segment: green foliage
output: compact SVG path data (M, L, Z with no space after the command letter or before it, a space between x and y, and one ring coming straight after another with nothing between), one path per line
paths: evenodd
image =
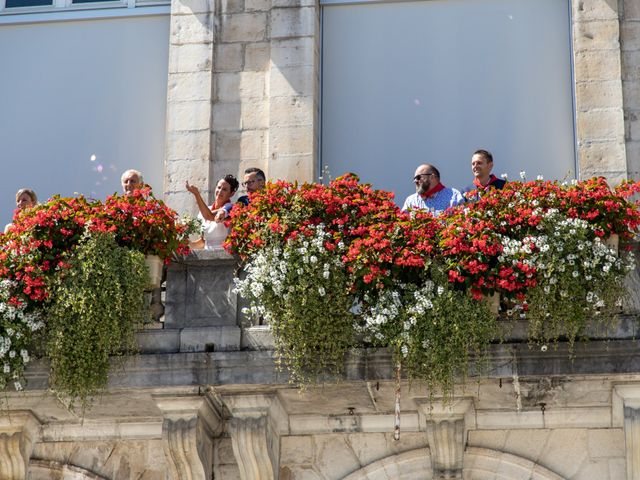
M429 272L433 280L428 279L419 284L397 283L394 288L380 291L377 296L367 295L365 299L363 333L371 335L370 340L381 346L392 346L396 356L396 362L402 363L402 370L409 378L425 381L432 396L438 391L446 399L452 394L456 380L465 379L470 365L474 364L480 369L484 363L487 347L495 337L497 328L495 315L490 312L485 302L476 301L469 292L453 288L439 268L433 265Z
M355 317L350 311L354 297L349 291L349 277L339 257L333 252L326 250L323 244L329 236L318 226L313 237L291 238L282 249L278 247L266 248L254 258L252 264L247 266L247 280L237 280L239 292L252 303L253 314L264 316L273 329L278 360L286 365L292 381L304 385L319 379L325 374L338 374L342 371L345 355L355 342Z
M48 310L46 351L51 360L51 372L50 381L52 388L61 394L71 409L77 400L82 408L86 408L91 403L91 397L107 385L110 355L122 355L136 349L135 332L144 319L145 310L143 293L147 282L147 274L142 253L118 246L112 234L94 233L85 239L67 260L71 266L55 279L51 304Z

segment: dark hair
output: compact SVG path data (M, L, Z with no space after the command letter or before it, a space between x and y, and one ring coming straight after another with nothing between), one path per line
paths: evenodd
M493 158L492 154L488 151L483 149L479 149L474 152L472 156L477 155L479 155L483 157L489 163L493 163Z
M256 167L252 167L245 169L244 174L247 175L252 173L256 173L258 177L262 178L261 179L266 181L266 177L264 172L260 169Z
M223 180L229 184L230 185L232 194L237 191L239 187L239 183L237 179L233 175L229 174L228 174L223 177Z

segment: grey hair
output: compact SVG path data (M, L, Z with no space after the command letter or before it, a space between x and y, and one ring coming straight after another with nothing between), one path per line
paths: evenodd
M124 181L125 177L131 174L135 174L138 177L139 183L144 184L143 177L142 173L140 171L133 169L127 169L121 176L121 183Z

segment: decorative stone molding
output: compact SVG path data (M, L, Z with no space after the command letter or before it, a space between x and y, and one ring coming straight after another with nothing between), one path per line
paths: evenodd
M277 467L277 461L270 453L269 443L268 420L266 416L255 418L234 418L230 419L227 427L232 439L233 451L239 467L241 478L245 480L253 479L258 480L272 480L276 478L275 472Z
M432 454L432 468L436 478L455 479L462 479L462 473L464 446L464 422L462 418L442 418L433 420L427 422L427 435L429 444Z
M220 419L210 399L206 396L160 396L154 397L165 418L163 424L163 446L171 480L210 480L213 462L213 439L219 432L221 424Z
M431 454L431 460L434 479L462 479L463 458L466 441L466 426L465 418L473 415L473 401L469 399L454 399L450 403L436 402L431 402L427 399L420 398L415 401L420 405L423 413L426 417L426 431Z
M29 465L29 480L48 480L52 479L71 480L109 480L109 479L79 467L72 465L46 460L41 460L33 459Z
M394 479L411 480L432 480L430 458L428 449L415 449L395 455L389 456L368 465L346 476L343 480L390 480Z
M612 399L612 412L613 426L623 426L625 436L626 480L640 480L640 384L621 384L614 387Z
M565 480L565 479L548 469L527 459L504 452L483 448L468 447L464 456L464 460L463 477L472 479L481 478L484 480L512 480L516 479L529 480Z
M3 415L0 419L0 478L4 480L25 480L27 475L29 461L33 450L33 446L39 435L40 423L36 417L30 412L12 412L8 415Z
M239 468L241 480L273 480L279 478L279 435L286 432L286 414L280 403L274 395L238 395L225 398L224 401L232 416L225 426L232 440L232 448Z

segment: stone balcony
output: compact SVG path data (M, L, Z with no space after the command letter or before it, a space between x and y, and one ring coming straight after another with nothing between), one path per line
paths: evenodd
M577 344L572 358L563 342L544 350L527 345L525 320L504 322L506 341L491 346L489 369L471 373L466 386L456 386L452 405L443 405L418 383L402 382L402 441L393 443L395 383L392 358L388 350L355 350L346 361L344 376L302 393L288 382L287 372L276 368L270 328L241 315L242 302L232 290L237 260L223 252L198 251L168 266L164 321L138 332L140 353L113 365L108 390L96 398L92 407L81 416L64 408L48 391L48 368L45 360L34 362L27 371L28 390L5 395L9 422L0 423L0 445L4 431L20 439L31 477L25 477L16 468L4 469L0 461L0 478L42 480L56 477L52 472L75 468L101 473L99 479L203 479L243 480L317 478L338 479L403 478L366 476L367 461L397 462L397 469L430 468L449 478L462 478L463 469L481 468L482 462L505 462L535 468L521 458L513 461L510 448L490 449L505 432L533 432L570 439L571 432L614 435L616 444L610 462L621 462L625 455L631 464L626 468L640 470L640 460L633 445L625 447L624 436L640 433L640 371L637 273L628 281L632 294L625 312L608 332L588 331L589 342ZM323 460L324 451L333 442L350 442L359 439L367 445L362 459ZM574 461L568 453L555 469L571 473ZM107 457L86 453L97 447L116 453ZM306 476L311 465L326 476ZM462 434L447 437L450 426ZM562 478L549 475L534 478ZM611 473L610 480L622 478Z

